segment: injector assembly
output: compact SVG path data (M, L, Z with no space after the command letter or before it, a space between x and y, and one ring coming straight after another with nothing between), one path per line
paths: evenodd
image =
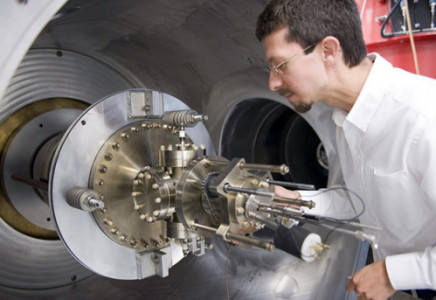
M253 234L266 226L275 230L294 217L303 217L302 207L313 208L316 204L310 200L292 199L276 197L273 184L281 184L272 180L272 172L286 174L290 169L284 165L279 166L247 163L243 158L227 159L213 154L213 147L202 143L207 132L202 123L207 117L187 108L174 98L162 93L146 89L135 89L121 92L104 99L92 106L82 114L66 133L58 146L50 176L49 198L58 234L72 254L85 266L103 276L121 279L140 279L154 275L167 276L170 268L188 254L202 255L212 247L207 238L218 237L230 243L246 246L255 246L272 252L275 248L274 241L258 239ZM308 248L312 256L318 255L324 248L312 245ZM321 240L315 237L315 242L321 244Z

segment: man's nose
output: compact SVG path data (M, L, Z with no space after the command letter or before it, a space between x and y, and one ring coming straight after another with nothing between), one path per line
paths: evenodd
M280 76L279 76L272 71L270 71L269 76L269 87L271 91L275 91L279 89L283 83Z

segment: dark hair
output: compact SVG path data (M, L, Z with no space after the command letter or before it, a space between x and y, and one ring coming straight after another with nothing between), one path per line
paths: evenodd
M354 0L271 0L257 19L256 35L261 42L268 35L287 26L289 31L288 36L286 38L288 42L296 42L304 48L310 45L320 41L327 36L333 36L339 40L344 57L345 63L350 67L357 65L365 58L367 54L362 32L360 18L357 6ZM314 48L310 48L305 53L310 53Z

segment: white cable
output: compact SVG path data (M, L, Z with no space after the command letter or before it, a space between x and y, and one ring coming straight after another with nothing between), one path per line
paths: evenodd
M366 8L367 0L364 0L362 5L361 10L360 19L362 20L365 9Z

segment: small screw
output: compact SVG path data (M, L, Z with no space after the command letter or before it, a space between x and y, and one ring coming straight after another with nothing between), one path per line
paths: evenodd
M243 207L238 207L236 208L236 212L239 216L240 215L244 214L245 210Z
M112 148L116 150L120 149L120 143L119 142L115 142L112 144Z
M104 157L106 161L111 161L113 157L114 156L110 153L106 153Z
M108 225L109 226L113 225L112 219L110 218L105 218L104 220L104 224Z
M103 165L101 165L99 171L99 172L103 174L107 172L108 169L107 166Z

